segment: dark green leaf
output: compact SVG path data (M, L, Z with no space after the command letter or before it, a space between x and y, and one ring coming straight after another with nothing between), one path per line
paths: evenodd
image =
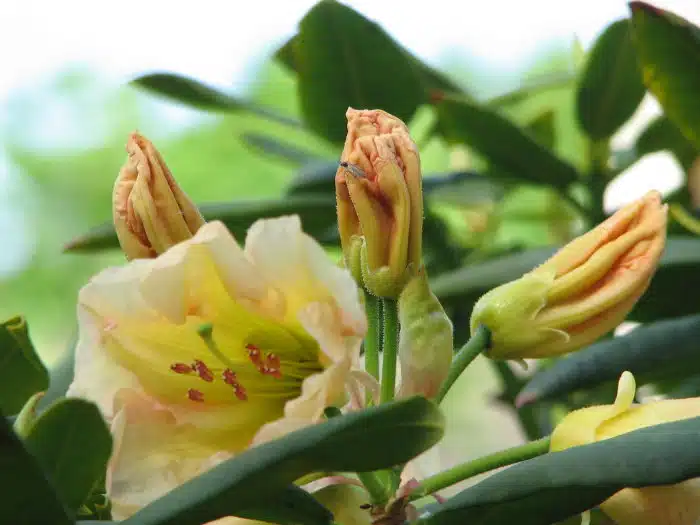
M630 2L632 13L632 32L647 89L655 95L667 115L696 147L700 148L700 99L696 96L700 90L700 30L688 21L674 14L642 2Z
M136 78L130 83L153 93L191 107L211 111L240 111L244 110L286 125L299 126L299 122L294 119L281 115L269 109L260 107L248 101L224 93L191 78L169 73L155 73Z
M449 500L430 516L417 522L421 525L489 525L506 524L529 525L548 525L594 507L625 487L636 488L655 485L669 485L700 476L700 448L697 443L700 427L700 417L687 420L649 427L599 442L544 455L512 466L461 492Z
M254 447L215 467L206 473L182 485L126 520L123 525L196 525L228 515L240 515L243 510L248 518L257 518L262 511L268 514L276 504L283 505L284 501L275 499L274 492L283 490L296 479L313 472L353 471L360 472L387 468L406 462L438 442L443 433L443 419L439 410L432 402L420 397L414 397L342 416L289 434L280 439Z
M641 75L631 37L629 20L625 19L613 22L597 40L591 52L579 83L577 95L577 113L579 122L584 131L594 140L608 139L634 114L646 91Z
M556 141L555 132L555 111L550 109L545 111L538 116L527 125L527 129L538 142L549 149L553 149Z
M304 150L298 146L283 141L274 137L258 133L244 133L241 137L244 143L254 149L258 150L266 155L273 156L297 165L301 165L316 161L322 160L322 157Z
M485 157L493 167L504 172L508 176L514 179L564 188L579 178L576 169L535 140L530 134L493 110L479 105L465 98L448 95L443 95L435 102L438 114L440 131L450 142L466 144Z
M11 429L6 419L0 413L0 487L0 506L3 523L29 525L69 525L73 523L36 460L24 447L21 442Z
M551 366L536 373L517 397L520 403L538 401L593 387L605 382L616 382L624 371L630 371L642 382L659 380L673 377L700 374L700 354L697 349L700 338L700 314L676 319L656 322L638 328L626 335L602 341L558 361Z
M287 188L287 194L292 195L311 194L324 195L335 202L335 177L338 167L338 161L331 161L319 160L303 165Z
M305 232L317 238L326 239L336 220L335 198L315 195L305 195L278 199L203 204L198 207L206 220L221 220L238 240L243 241L248 228L258 219L293 214L299 215ZM70 252L89 252L118 247L118 240L112 223L106 223L94 228L84 235L68 243L64 249Z
M110 433L102 416L94 404L77 398L72 398L56 402L43 413L29 429L25 442L26 448L32 453L44 470L66 508L75 516L78 509L87 499L92 489L105 474L106 466L112 451L112 441Z
M25 319L21 317L16 317L4 322L0 326L0 411L9 415L14 415L18 413L29 398L37 392L44 391L48 388L49 380L48 372L38 356L29 338L28 329Z
M559 73L543 75L526 83L517 89L510 91L487 100L486 105L494 107L500 107L519 103L536 94L568 86L573 83L576 78L575 74L568 72L563 73Z
M636 154L640 157L647 154L663 150L668 150L675 156L683 167L688 170L698 155L698 150L685 138L676 125L671 122L667 116L663 115L652 121L636 140L635 149Z
M333 142L342 143L346 135L345 113L348 107L363 109L381 108L407 122L412 117L416 109L428 99L427 90L434 87L440 75L431 71L392 39L381 27L350 8L333 0L323 0L315 5L300 22L299 34L291 41L291 53L287 46L283 47L283 57L293 64L299 78L299 94L305 120L313 131Z

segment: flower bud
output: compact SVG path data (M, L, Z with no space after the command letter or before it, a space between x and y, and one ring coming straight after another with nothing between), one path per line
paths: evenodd
M405 397L420 394L428 398L434 397L438 392L442 383L448 374L453 354L453 326L437 298L430 289L425 271L421 271L407 283L398 300L398 311L400 327L398 355L401 367L401 381L398 397Z
M347 265L352 250L353 238L363 238L362 255L362 280L366 289L378 296L396 298L410 276L418 271L421 264L423 208L420 162L418 151L402 121L380 110L355 110L350 108L347 112L348 132L335 180L340 238Z
M556 451L600 441L646 427L700 416L700 398L666 400L638 405L633 404L636 386L633 374L624 371L619 381L617 397L613 405L588 407L569 413L552 432L550 450ZM700 519L700 480L696 479L669 486L654 486L637 489L623 489L600 505L602 511L620 525L695 525Z
M122 168L116 181L113 194L113 220L120 244L128 260L139 258L152 258L164 252L170 247L193 236L205 221L192 201L179 187L158 151L149 140L137 133L131 133L126 147L128 158L126 163Z
M480 298L473 310L470 323L472 334L481 323L491 331L491 345L487 353L490 357L508 359L537 358L568 353L590 344L622 322L649 285L665 246L667 207L661 204L661 195L653 190L640 199L626 206L592 230L569 243L543 264L519 279L493 289Z

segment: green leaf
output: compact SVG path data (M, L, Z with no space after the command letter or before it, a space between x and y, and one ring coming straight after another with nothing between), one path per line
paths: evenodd
M645 84L658 100L663 108L665 113L678 127L691 143L700 149L700 99L696 96L700 90L700 29L686 20L672 13L641 2L630 2L633 38L636 46Z
M69 525L73 523L36 460L24 447L21 442L11 429L5 417L0 413L0 485L4 489L0 491L0 506L3 523L29 525Z
M29 337L27 324L25 318L17 316L0 324L0 411L8 415L15 415L20 411L29 398L37 392L44 391L48 388L49 380L48 372L36 352Z
M580 125L591 139L600 140L609 138L632 116L643 98L646 91L631 38L630 20L624 19L615 22L606 28L594 45L579 83L577 95L577 114Z
M198 207L207 221L221 220L240 242L244 239L248 228L258 219L293 214L299 215L305 232L321 240L326 239L336 220L335 198L315 195L305 195L275 199L202 204ZM118 241L112 222L97 226L82 236L69 242L63 249L69 252L90 252L119 247Z
M246 145L267 155L278 158L296 165L301 165L316 161L323 160L320 156L304 150L300 147L293 144L287 143L275 137L259 133L244 133L241 138Z
M632 372L641 383L700 373L700 354L697 349L700 338L700 315L691 315L683 318L661 321L642 326L625 335L602 341L562 359L535 374L518 396L519 405L565 395L577 391L591 388L607 382L616 382L625 370Z
M582 512L598 505L623 488L673 484L700 476L700 448L697 443L700 426L700 417L686 420L649 427L599 442L544 455L512 466L461 492L449 500L430 516L417 522L421 525L493 525L498 524L547 525Z
M638 137L635 144L635 154L640 157L650 153L665 150L670 151L684 168L688 170L698 155L698 151L683 135L675 124L666 115L661 115L650 123Z
M90 495L92 489L105 474L107 463L112 451L112 441L110 433L102 416L95 405L82 399L72 398L56 402L39 417L29 429L25 441L25 446L36 458L57 491L58 496L73 516Z
M332 142L342 143L346 135L345 113L348 107L363 109L381 108L405 121L410 120L417 108L428 100L427 90L444 82L438 73L423 65L389 36L381 27L350 8L333 0L323 0L315 5L300 22L299 33L290 43L282 48L282 58L294 66L299 78L299 95L305 120L313 131Z
M485 157L493 167L504 172L508 177L524 181L564 188L579 178L576 169L542 145L527 132L493 110L461 97L443 94L435 102L439 120L439 130L450 142L466 144Z
M356 412L296 431L277 440L254 447L215 467L206 473L180 486L125 521L123 525L196 525L228 515L240 515L243 510L248 518L257 518L263 511L267 517L274 506L281 509L285 502L273 494L303 476L315 472L361 472L389 468L406 462L429 448L442 438L444 420L438 408L431 402L421 397L415 397Z
M551 74L541 75L536 78L513 90L489 99L485 103L492 107L500 107L519 103L536 94L565 87L571 84L577 78L572 72L564 72Z
M295 126L302 125L297 120L279 114L269 109L258 106L250 102L217 90L198 81L187 77L168 73L155 73L142 76L132 80L131 84L160 96L194 108L210 111L220 111L224 112L237 111L247 111L263 117L286 125Z

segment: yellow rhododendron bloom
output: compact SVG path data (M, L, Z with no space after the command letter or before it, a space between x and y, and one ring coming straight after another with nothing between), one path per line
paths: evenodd
M607 439L638 429L700 416L700 398L666 400L644 404L633 404L636 386L632 373L626 372L620 378L617 397L613 405L583 408L569 414L558 424L551 437L551 450L556 451ZM695 525L700 522L700 478L669 486L646 487L639 489L623 489L600 505L601 509L619 525Z
M107 491L113 503L115 517L124 518L156 498L248 446L322 420L324 408L364 397L359 387L371 379L358 367L360 345L367 328L357 286L348 271L334 266L320 245L302 231L297 216L257 221L249 231L242 249L221 222L206 223L192 238L170 248L157 258L136 260L120 267L109 268L96 276L80 291L78 311L80 335L76 353L75 378L68 393L95 401L111 424L116 446L108 468Z
M622 322L649 285L665 247L667 214L667 207L661 203L661 195L653 190L640 199L624 207L594 229L572 241L544 263L519 279L497 287L480 298L473 310L470 323L472 334L480 324L492 332L488 356L503 359L539 358L569 353L591 343L613 329Z

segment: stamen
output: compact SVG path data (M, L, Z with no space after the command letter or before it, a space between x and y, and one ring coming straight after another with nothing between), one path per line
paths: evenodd
M195 360L193 366L192 364L192 369L198 374L201 379L207 382L212 382L214 379L214 375L208 367L203 361L199 360Z
M237 378L235 373L229 368L228 368L224 370L222 374L222 378L226 384L233 386L237 384Z
M188 392L188 397L191 401L200 402L204 402L204 395L201 391L194 389L189 389Z
M237 383L232 387L234 388L234 392L237 398L242 401L246 401L248 398L247 393L244 387Z
M252 363L258 368L262 366L261 356L260 349L256 346L252 344L246 344L246 348L248 352L248 355Z
M194 367L190 365L188 365L184 363L175 363L171 365L170 369L174 372L180 374L189 374L193 372L194 371Z

